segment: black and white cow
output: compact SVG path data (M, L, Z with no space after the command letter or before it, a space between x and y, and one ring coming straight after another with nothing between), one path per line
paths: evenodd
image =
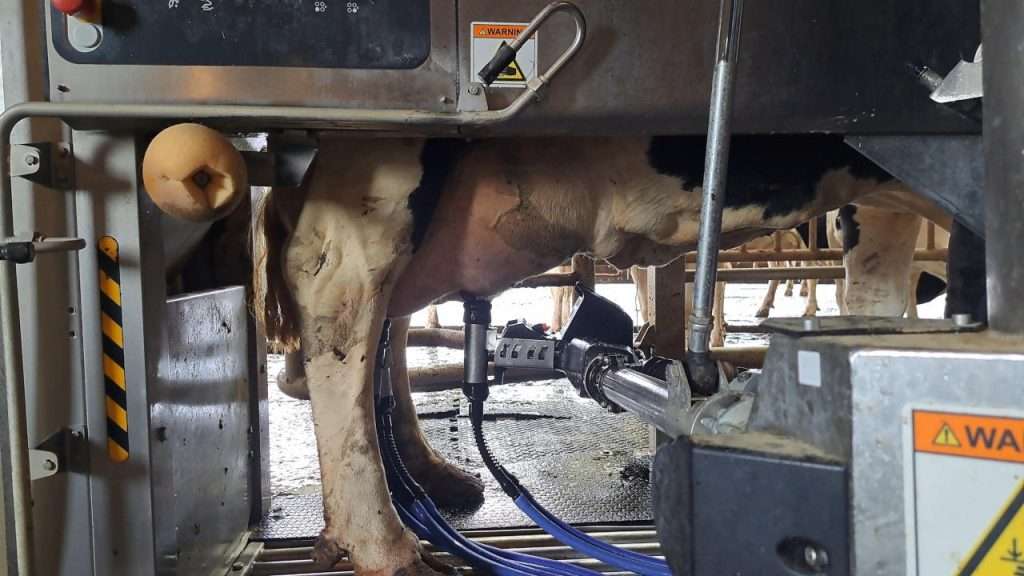
M662 264L696 247L705 149L704 137L499 139L475 141L351 138L322 133L319 158L302 193L271 193L262 215L267 235L258 302L268 335L299 353L292 392L304 387L312 403L324 491L325 525L314 556L331 564L347 552L359 575L432 574L439 569L401 522L390 502L374 431L372 375L377 343L385 318L396 318L394 339L401 343L409 315L446 294L492 295L529 276L551 269L579 252L621 267ZM733 139L723 230L725 248L778 229L785 229L869 195L909 198L910 191L833 136L738 136ZM419 432L403 369L395 374L399 405L398 424L403 453L418 476L442 478L429 488L435 494L479 495L479 481L438 457Z

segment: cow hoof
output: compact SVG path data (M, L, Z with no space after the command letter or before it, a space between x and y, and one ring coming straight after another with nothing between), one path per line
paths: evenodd
M312 559L316 565L333 567L338 566L347 556L349 553L322 532L314 544L312 555Z
M756 319L757 318L768 318L769 316L769 310L767 309L759 309L755 314Z
M447 462L442 462L421 470L417 470L412 473L429 496L439 508L462 510L478 508L484 502L484 484L479 478Z

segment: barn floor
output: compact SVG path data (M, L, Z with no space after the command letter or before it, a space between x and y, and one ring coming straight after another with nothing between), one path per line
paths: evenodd
M646 426L632 416L610 414L591 401L580 399L567 381L553 380L493 388L489 402L485 433L493 453L551 512L572 523L630 523L649 520L649 461ZM501 491L484 466L475 447L468 418L468 405L458 391L417 394L416 402L424 429L430 441L448 460L480 475L486 486L486 502L479 509L446 513L450 522L459 529L531 526L530 522ZM263 522L258 537L266 539L295 539L317 534L322 526L322 511L319 490L300 494L275 496L272 513Z
M650 459L648 428L629 414L611 415L589 400L581 399L564 379L494 387L486 408L490 417L485 423L485 433L496 458L514 473L544 506L560 517L573 524L641 523L650 521L648 476ZM314 537L322 527L319 471L308 403L287 398L271 384L271 473L274 498L271 512L263 520L256 538L270 540L293 540ZM413 394L424 428L432 445L452 461L480 475L486 485L486 502L480 509L446 513L452 524L462 530L533 525L500 490L481 461L473 440L466 404L459 390L441 392ZM513 290L495 300L494 324L521 317L540 322L549 319L551 305L548 291ZM727 320L734 325L757 324L753 315L765 291L762 285L729 285L727 291ZM409 349L409 362L413 366L435 365L461 361L461 350ZM601 285L599 290L635 316L632 285ZM779 291L773 316L799 316L804 300L798 296L786 297ZM819 302L824 316L836 314L833 285L819 286ZM460 304L451 302L439 308L442 325L459 324L462 313ZM762 335L730 334L727 344L738 345L765 343ZM941 316L941 299L919 308L922 317ZM272 379L284 365L280 358L271 357L268 372Z

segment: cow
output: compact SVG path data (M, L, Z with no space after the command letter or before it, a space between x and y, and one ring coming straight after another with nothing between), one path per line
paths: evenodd
M313 551L316 561L332 566L347 552L359 576L430 575L443 570L401 522L390 502L374 429L373 364L385 319L394 319L394 341L400 346L407 317L442 296L456 294L486 297L583 253L619 267L661 265L696 247L705 153L704 136L531 138L464 140L396 138L354 138L323 132L318 160L302 190L273 191L259 209L265 239L257 263L255 306L264 331L300 358L292 383L311 399L322 479L325 526ZM846 146L836 135L733 137L721 240L727 248L778 229L786 229L865 196L912 197L912 191ZM439 458L422 437L409 396L407 376L396 359L395 385L399 406L395 419L404 458L418 466L418 474L442 478L436 491L469 494L480 491L479 480Z
M850 205L829 212L827 217L829 246L836 248L842 247L847 278L836 283L836 296L841 314L902 317L917 318L917 305L932 300L945 290L947 278L946 263L938 261L914 261L914 251L928 247L928 229L923 218L916 213L864 205ZM938 223L934 228L934 247L943 249L949 246L949 233Z

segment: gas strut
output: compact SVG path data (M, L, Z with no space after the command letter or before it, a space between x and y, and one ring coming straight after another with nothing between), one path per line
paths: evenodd
M476 543L464 537L448 524L434 504L404 466L394 436L392 414L395 404L391 381L390 322L386 320L382 333L374 370L375 409L379 447L393 504L403 522L420 538L431 542L440 549L462 558L475 568L501 576L598 576L599 573L573 564L532 556Z
M733 99L734 71L738 58L743 6L743 0L720 0L719 29L711 99L703 185L703 197L699 233L693 305L687 361L695 391L708 395L715 393L719 387L717 366L711 357L709 345L712 321L712 303L715 289L722 219L726 190L730 137L730 124Z
M541 506L510 472L497 462L487 445L483 432L484 401L488 397L486 371L488 353L485 335L490 323L490 301L465 297L465 381L463 389L470 402L470 418L477 447L486 466L506 494L514 501L518 508L547 533L577 551L597 559L609 565L645 576L671 576L671 571L664 560L616 547L592 537L563 522ZM561 353L554 341L542 339L515 338L516 330L510 326L503 335L501 348L495 352L496 359L504 353L506 358L515 357L529 363L555 365L555 357ZM610 344L601 349L607 352L628 353L628 348L620 345ZM614 325L616 317L587 315L588 318L600 318L601 322ZM581 298L573 314L577 327L582 326L577 316L584 302ZM570 333L574 323L571 319L565 333ZM527 336L520 329L519 336ZM584 290L579 284L576 290Z

